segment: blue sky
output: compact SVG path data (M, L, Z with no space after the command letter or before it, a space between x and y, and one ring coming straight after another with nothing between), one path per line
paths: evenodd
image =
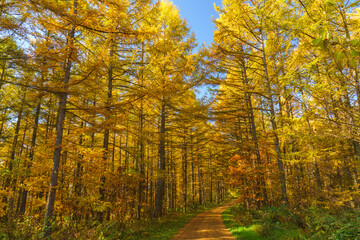
M215 20L218 16L217 12L214 9L214 2L217 6L221 6L222 0L170 0L179 8L182 18L186 19L191 30L195 35L198 42L198 45L200 48L205 41L207 45L212 42L213 34L215 27L212 21L212 16ZM196 87L196 94L199 99L201 98L210 99L209 91L207 90L207 86Z
M182 17L188 21L188 25L190 26L192 31L195 32L196 38L198 41L200 47L204 41L208 44L212 41L212 38L214 29L214 25L212 22L211 17L217 18L217 13L214 9L214 3L219 6L221 6L221 0L170 0L180 9L180 13Z

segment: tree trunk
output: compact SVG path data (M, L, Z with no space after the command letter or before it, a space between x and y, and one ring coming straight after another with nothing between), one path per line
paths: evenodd
M109 124L111 117L111 106L113 82L113 68L112 63L113 51L111 48L110 53L110 60L108 74L107 100L106 103L107 104L106 109L106 118L105 116L106 125L103 142L103 149L104 151L102 159L103 160L102 165L102 174L100 178L100 186L99 191L100 197L99 201L105 201L105 185L106 179L105 174L106 170L106 166L109 154L109 146L110 132L110 128ZM99 222L103 222L105 213L99 211L97 214L97 218Z
M3 65L2 67L2 71L0 81L0 90L2 87L4 82L6 69L7 63L7 61L5 60Z
M138 204L137 219L140 220L141 218L141 211L142 195L144 180L143 178L145 174L144 169L144 150L145 152L144 146L143 129L144 127L143 98L141 98L140 108L139 115L139 127L140 137L139 141L140 145L140 149L139 166L139 171L141 178L139 181L138 188ZM141 54L141 63L144 64L144 56L145 52L144 47L144 43L142 43ZM139 84L142 88L144 84L143 71L141 68L140 73L140 82Z
M195 176L194 161L193 144L193 137L191 134L191 150L190 148L191 154L191 174L192 178L191 178L192 194L192 204L196 203L195 202Z
M23 117L24 104L25 96L24 96L21 102L21 104L20 109L18 113L13 142L11 152L10 160L8 165L8 169L10 173L10 175L6 178L5 182L5 186L4 189L12 189L13 193L15 193L16 182L16 178L13 173L13 169L15 160L16 150L19 136L20 128L21 121ZM7 209L9 218L12 214L13 210L14 196L10 195L8 199L8 205ZM7 201L6 197L4 200Z
M210 201L212 204L213 200L213 180L212 165L212 152L210 148L210 157L209 162L210 178Z
M50 236L51 232L50 225L53 215L55 203L56 190L57 186L61 153L61 146L63 138L63 132L65 119L66 109L68 94L68 84L70 80L72 64L71 58L72 56L73 50L70 50L70 53L66 62L65 67L65 73L63 82L65 87L64 92L60 93L60 98L59 107L58 118L56 126L56 140L54 153L53 158L53 164L51 176L49 192L46 207L46 212L44 222L44 233L45 237ZM74 39L75 33L75 26L72 27L69 33L69 42L68 46L73 47L69 45L71 45ZM73 14L76 15L77 13L77 0L74 0L74 7Z
M41 98L40 98L37 105L35 115L34 124L33 128L31 144L30 148L29 157L28 161L26 165L27 169L27 173L26 176L29 176L30 174L30 168L31 168L34 156L34 151L36 144L37 133L39 120L40 113L41 107ZM28 192L25 186L22 192L20 208L19 213L21 217L25 212L27 197Z
M286 183L284 168L283 164L282 155L280 147L280 142L278 136L276 132L277 130L276 117L274 103L272 91L270 83L270 80L268 72L266 57L264 37L262 33L261 37L262 43L262 50L263 54L262 59L264 67L266 89L267 87L268 98L270 102L270 119L273 131L274 131L275 143L275 147L277 155L278 168L280 175L280 180L282 196L282 199L285 206L288 206L288 201Z
M5 108L3 112L3 116L1 116L0 122L1 120L0 129L0 140L4 129L4 125L5 125L7 118L6 120L6 116L8 108Z
M184 140L183 155L183 191L184 209L185 213L187 210L187 167L188 169L187 162L187 154L186 137L186 129L185 132Z
M144 168L144 148L143 135L142 137L143 131L144 116L143 113L143 105L141 102L141 108L139 116L140 120L140 151L139 168L139 172L141 177L143 177L145 175ZM142 179L139 180L138 189L138 210L137 215L138 221L141 217L141 210L142 196L143 186L144 180Z
M203 198L201 184L202 186L201 181L201 175L200 166L198 166L198 184L199 200L199 205L202 205L203 201Z
M163 200L164 199L165 187L164 173L165 169L165 128L166 118L165 105L166 104L162 103L160 117L160 131L159 152L159 167L158 165L159 172L158 170L157 186L155 200L155 204L154 217L158 218L158 217L162 216Z
M259 209L261 204L261 203L266 206L268 201L267 197L267 193L265 181L263 172L261 170L261 159L258 140L255 121L254 112L253 110L251 97L250 93L245 93L245 101L246 99L248 109L250 130L255 149L256 161L256 167L260 172L258 173L259 175L257 182L257 191L256 193L258 196L256 200L258 207ZM243 82L245 85L245 87L248 87L248 79L246 70L245 59L242 59L243 77ZM260 201L260 195L262 192L262 198Z

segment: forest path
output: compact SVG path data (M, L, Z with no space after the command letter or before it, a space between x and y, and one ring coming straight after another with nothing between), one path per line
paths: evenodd
M225 226L223 223L221 214L228 208L236 204L238 200L233 201L220 207L210 210L204 212L200 214L194 218L183 228L179 232L179 233L174 236L173 240L188 240L192 239L203 240L216 240L220 239L235 240L235 238Z

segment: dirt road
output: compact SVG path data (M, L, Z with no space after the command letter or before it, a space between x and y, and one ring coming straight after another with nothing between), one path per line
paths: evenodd
M174 236L173 240L191 240L195 239L200 240L218 240L220 239L235 240L235 239L228 229L227 230L225 226L222 221L221 213L236 203L238 201L234 201L225 205L205 212L192 219L184 228L179 231L179 233Z

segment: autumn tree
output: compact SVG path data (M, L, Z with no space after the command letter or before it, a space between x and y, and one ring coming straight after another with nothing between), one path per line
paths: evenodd
M162 215L165 190L165 181L164 177L166 165L166 157L165 153L166 139L166 126L168 111L168 107L172 105L174 97L186 89L186 80L185 76L190 74L192 70L191 50L194 45L194 37L189 34L189 30L184 21L180 16L178 11L170 2L161 2L159 14L156 20L157 22L156 26L159 30L156 37L150 44L149 51L151 57L149 60L149 78L153 81L152 85L149 89L153 98L157 100L155 103L159 112L159 147L158 154L159 158L158 165L159 170L158 175L155 202L154 216L158 217Z

